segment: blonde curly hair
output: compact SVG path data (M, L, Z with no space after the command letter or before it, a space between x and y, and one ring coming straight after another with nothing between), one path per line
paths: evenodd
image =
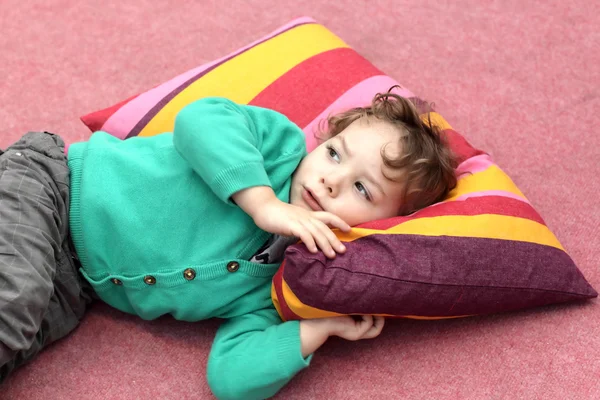
M370 106L354 108L327 118L327 128L323 129L323 120L316 138L322 141L334 137L355 121L362 118L370 119L372 118L389 123L398 128L400 134L399 138L402 151L396 158L387 157L383 147L381 154L385 165L402 173L393 178L386 178L404 184L403 200L398 215L407 215L444 199L456 185L457 181L455 170L457 163L455 156L449 147L443 132L431 124L430 116L431 106L424 102L415 103L392 92L395 86L386 93L379 93L375 95ZM427 122L419 115L418 108L427 110L425 117Z

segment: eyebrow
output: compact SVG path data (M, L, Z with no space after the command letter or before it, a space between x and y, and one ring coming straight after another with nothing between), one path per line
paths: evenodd
M368 180L375 186L376 186L383 195L383 196L387 196L381 185L379 184L373 175L369 172L364 175L367 175ZM353 154L350 150L344 137L342 136L337 136L341 142L343 148L345 153L350 157L354 156L353 155Z
M342 146L345 152L346 153L350 156L352 157L353 155L352 153L349 149L346 142L344 137L343 136L339 136L339 138L342 144Z

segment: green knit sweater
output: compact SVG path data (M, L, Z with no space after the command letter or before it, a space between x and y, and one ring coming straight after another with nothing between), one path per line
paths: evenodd
M180 320L195 321L216 317L228 319L219 329L209 357L207 372L209 384L217 397L246 399L271 397L310 361L302 357L298 322L281 322L271 302L270 282L279 264L255 264L248 261L268 238L270 234L259 229L248 215L231 201L232 194L245 188L262 185L271 186L280 200L288 203L292 174L306 153L304 133L278 112L251 106L240 106L226 99L208 98L190 104L178 114L173 132L146 138L132 138L124 141L102 132L94 133L87 142L73 144L69 150L69 165L72 174L70 224L73 240L82 264L82 273L103 301L120 310L151 320L167 313Z

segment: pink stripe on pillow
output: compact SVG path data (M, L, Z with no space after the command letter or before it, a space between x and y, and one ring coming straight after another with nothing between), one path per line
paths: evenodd
M123 106L107 119L101 130L110 132L114 135L122 139L126 138L128 134L143 117L158 103L166 96L179 86L194 76L209 68L221 60L205 64L184 73L140 95Z
M374 95L380 92L386 92L393 86L399 84L396 80L384 75L379 75L365 79L347 91L337 99L303 129L306 135L307 143L307 149L309 152L319 145L315 136L318 130L320 121L326 119L330 115L361 105L369 105ZM404 97L415 97L415 95L406 88L400 88L393 92Z
M451 201L463 201L469 198L475 197L488 196L498 196L510 198L514 199L519 200L528 204L530 204L528 200L524 198L512 193L507 191L497 190L488 190L490 191L485 191L469 193L465 194L454 199Z
M307 17L302 17L296 19L263 37L221 58L188 71L140 95L123 106L112 115L104 124L101 130L107 131L121 139L125 139L138 122L157 104L180 86L190 79L206 70L240 54L249 49L275 36L296 26L311 23L317 23L314 19Z
M459 164L456 169L456 173L460 179L467 177L471 174L483 171L490 167L490 166L495 165L488 154L481 154L470 158Z

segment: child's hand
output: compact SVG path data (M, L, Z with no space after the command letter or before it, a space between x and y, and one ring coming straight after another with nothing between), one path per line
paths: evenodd
M334 258L337 252L342 254L346 250L342 243L331 230L329 226L348 232L352 228L340 218L331 213L310 211L281 201L277 198L270 187L259 186L245 189L235 193L233 199L247 214L251 216L257 226L267 232L287 236L292 236L300 238L311 252L316 253L319 247L327 257Z
M308 320L304 320L300 322L301 345L303 357L306 357L315 351L331 336L337 336L352 341L375 338L380 334L384 326L385 321L384 317L365 315L363 316L356 316L356 318L349 316L345 316Z
M316 253L319 247L328 258L334 258L336 254L345 252L345 247L332 231L330 227L338 228L343 231L347 232L352 228L340 218L331 213L322 211L320 212L310 211L303 208L282 202L275 198L261 206L253 216L255 224L263 230L280 235L297 237L301 239L312 253Z
M380 334L383 328L385 321L384 317L367 315L353 317L345 316L330 318L330 336L337 336L352 341L375 338Z

